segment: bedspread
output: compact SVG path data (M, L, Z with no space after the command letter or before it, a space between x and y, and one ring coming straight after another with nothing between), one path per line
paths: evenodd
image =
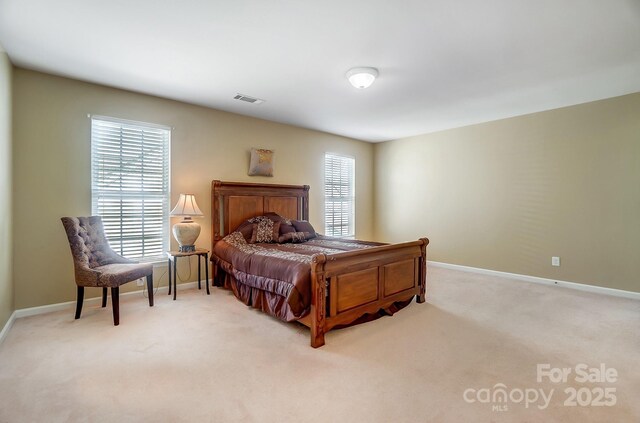
M267 297L258 299L271 303L260 308L285 321L295 320L304 316L308 313L311 301L311 278L310 273L312 257L317 254L332 254L384 245L377 243L342 239L320 236L302 243L270 244L249 244L240 232L234 232L215 244L212 258L220 267L244 287L235 287L234 292L238 298L248 304L258 301L248 297L268 293Z

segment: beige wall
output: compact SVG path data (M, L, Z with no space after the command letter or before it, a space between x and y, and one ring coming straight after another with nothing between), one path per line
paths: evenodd
M210 213L210 180L215 179L311 185L311 222L322 231L322 157L325 150L356 156L357 178L356 234L358 238L400 241L427 235L432 241L428 251L432 260L638 291L640 264L636 257L640 247L640 141L640 94L373 145L327 134L25 70L13 68L13 162L11 156L9 107L0 108L0 195L2 199L0 237L5 246L12 245L10 226L14 226L13 252L14 284L11 288L11 248L0 251L0 323L4 322L13 309L74 300L75 296L71 258L59 217L65 215L86 215L90 213L90 113L174 126L172 142L172 203L180 192L194 192L205 215ZM248 178L248 149L253 146L276 149L275 178ZM0 55L0 101L10 104L11 67L5 55ZM197 245L209 247L210 225L208 216L200 221L203 229ZM164 286L167 282L164 267L158 267L154 277ZM562 256L560 269L550 265L551 255ZM13 206L11 210L11 169L13 164ZM186 277L190 269L182 267L181 274ZM130 283L126 290L138 289Z
M359 238L371 238L373 233L372 194L373 145L337 136L223 112L155 97L147 96L16 68L14 72L14 122L15 240L15 307L22 308L73 300L75 296L71 255L60 220L60 216L89 215L91 210L90 167L90 121L86 114L96 114L173 126L171 160L172 204L181 192L193 192L206 218L199 220L203 230L196 244L202 247L210 247L210 184L212 179L310 185L310 220L320 232L323 228L323 156L326 151L348 154L356 158L357 188L356 232ZM250 147L274 148L276 152L275 174L273 178L247 176ZM155 278L166 286L165 268L156 269ZM134 284L128 284L128 290L137 289ZM180 271L186 278L187 268Z
M12 66L7 56L0 47L0 330L4 327L14 309L13 296L12 263L12 172L11 104L12 92L11 88Z
M376 238L396 242L427 235L430 239L428 251L431 260L640 292L640 93L596 102L388 142L376 145L374 163L375 175ZM561 256L561 267L551 267L551 256Z

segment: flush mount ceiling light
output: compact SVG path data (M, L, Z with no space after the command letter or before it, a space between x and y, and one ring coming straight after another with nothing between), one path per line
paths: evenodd
M346 74L349 81L355 88L362 89L368 88L375 80L378 75L378 71L376 68L366 67L361 67L359 68L353 68L349 70Z

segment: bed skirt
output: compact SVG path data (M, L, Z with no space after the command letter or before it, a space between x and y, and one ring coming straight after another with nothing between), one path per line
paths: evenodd
M304 317L309 313L310 309L308 307L301 315L296 316L288 305L285 297L247 285L237 280L234 276L229 273L225 272L223 287L231 290L236 298L246 305L262 311L283 321L288 322L296 321ZM391 316L411 303L413 296L403 301L397 301L385 309L381 309L374 313L365 314L349 323L336 326L335 328L338 329L372 321L384 316Z

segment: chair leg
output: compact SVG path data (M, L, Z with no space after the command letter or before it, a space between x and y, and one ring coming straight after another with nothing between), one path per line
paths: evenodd
M118 326L119 324L119 287L112 287L111 290L113 313L114 326Z
M153 293L153 274L146 276L147 280L147 287L148 293L149 305L151 308L154 304Z
M107 303L107 291L108 291L106 287L103 287L102 292L102 308L105 308Z
M82 286L77 286L77 304L76 308L75 319L79 319L81 314L83 304L84 292L84 287Z

